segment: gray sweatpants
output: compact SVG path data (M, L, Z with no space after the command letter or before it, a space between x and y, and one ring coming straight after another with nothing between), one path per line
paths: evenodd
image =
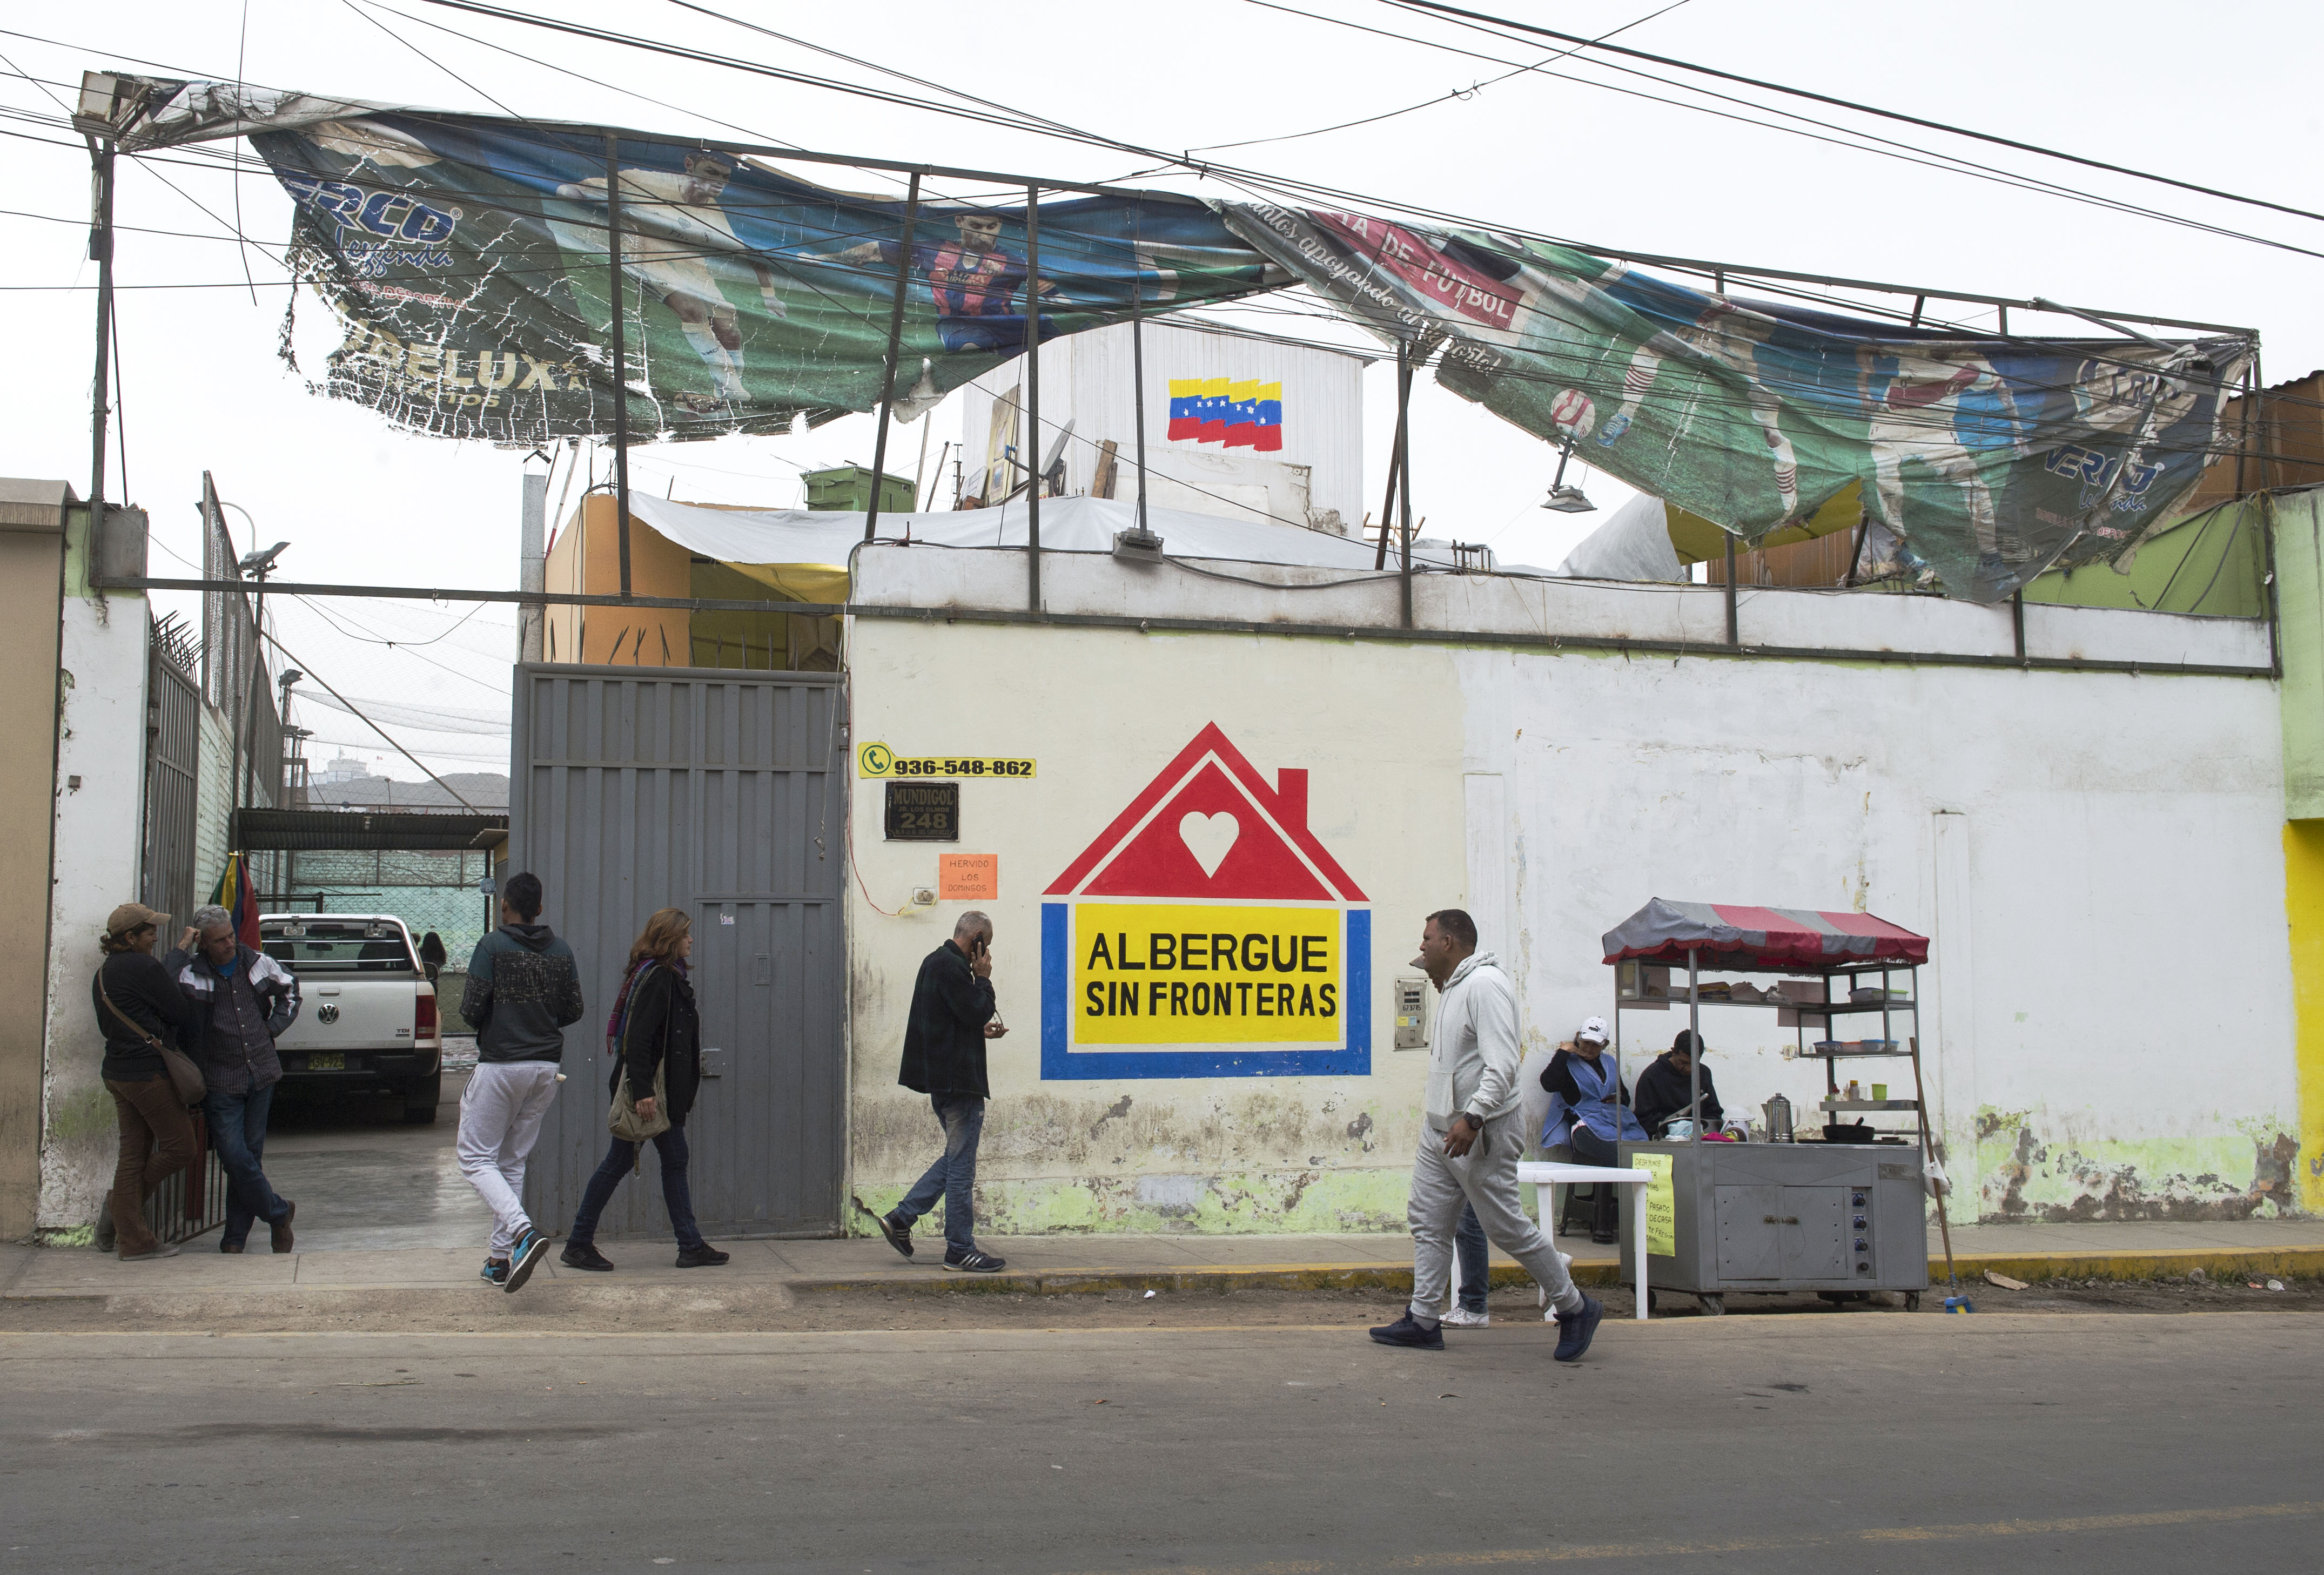
M1413 1170L1407 1213L1416 1245L1415 1288L1410 1308L1415 1317L1434 1323L1447 1293L1455 1231L1464 1202L1472 1206L1490 1242L1516 1258L1547 1293L1551 1304L1561 1313L1579 1311L1583 1303L1560 1254L1520 1207L1517 1173L1524 1139L1521 1109L1491 1119L1468 1156L1455 1160L1443 1154L1444 1133L1424 1121Z
M482 1062L475 1070L463 1094L456 1149L459 1169L495 1216L488 1252L492 1258L506 1259L516 1237L530 1224L521 1202L527 1161L546 1114L557 1097L558 1063L543 1061Z

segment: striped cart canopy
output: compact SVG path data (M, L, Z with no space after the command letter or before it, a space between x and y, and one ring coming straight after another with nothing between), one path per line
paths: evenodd
M1815 971L1823 967L1883 962L1915 966L1928 960L1929 940L1867 913L1776 908L1742 905L1666 901L1656 898L1602 937L1606 963L1639 959L1685 965L1691 952L1701 969L1757 972Z

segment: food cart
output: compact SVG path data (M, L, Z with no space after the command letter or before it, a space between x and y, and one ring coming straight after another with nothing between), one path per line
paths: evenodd
M1624 1278L1632 1277L1643 1251L1649 1286L1695 1294L1707 1313L1722 1313L1729 1294L1814 1292L1835 1302L1864 1299L1876 1290L1902 1292L1910 1309L1928 1285L1924 1157L1932 1152L1919 1066L1917 966L1928 960L1928 940L1868 914L1655 900L1604 935L1604 961L1617 971L1614 1054L1620 1076L1624 1018L1642 1009L1669 1011L1683 1001L1697 1034L1705 1005L1775 1011L1799 1027L1798 1055L1825 1063L1827 1121L1820 1133L1783 1141L1707 1138L1698 1119L1686 1138L1618 1145L1622 1165L1651 1170L1646 1240L1626 1228L1620 1243ZM1844 1097L1838 1064L1857 1059L1910 1070L1914 1098ZM1909 1131L1874 1129L1864 1116L1911 1113ZM1729 974L1780 977L1775 988L1705 978ZM1689 1111L1700 1110L1701 1060L1693 1061Z

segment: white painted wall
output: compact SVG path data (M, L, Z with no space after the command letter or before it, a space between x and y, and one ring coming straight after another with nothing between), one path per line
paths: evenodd
M1870 911L1932 936L1929 1091L1959 1184L1955 1217L2252 1212L2255 1146L2297 1129L2275 685L2266 678L2091 674L1708 656L1629 658L1447 639L1403 645L1314 638L856 620L850 633L857 738L920 751L1038 756L1037 779L964 786L964 850L1001 854L1003 1042L983 1173L990 1228L1392 1229L1410 1152L1421 1057L1389 1052L1386 990L1429 908L1470 906L1518 978L1534 1055L1612 1003L1599 937L1651 897ZM1216 720L1260 766L1310 769L1315 826L1376 902L1375 1052L1370 1078L1047 1083L1038 1074L1038 999L1029 990L1039 890L1201 724ZM857 1195L890 1201L933 1153L934 1120L892 1081L914 963L948 932L948 915L882 916L933 872L930 849L881 843L876 784L856 785L855 848L871 898L851 891ZM1378 625L1394 585L1293 592L1189 580L1079 554L1044 564L1048 609ZM1690 628L1724 616L1717 594L1440 576L1421 582L1421 621L1538 636L1572 628ZM1761 592L1745 603L1747 640L2006 650L2007 623L1986 608L1915 599ZM2172 649L2213 662L2265 661L2264 629L2223 621L2048 608L2028 637L2095 658ZM877 548L858 557L860 599L1013 608L1024 594L1021 553L945 553L942 586L924 584L931 555ZM1783 1059L1774 1014L1724 1007L1706 1016L1712 1067L1729 1108L1749 1111L1779 1089L1802 1107L1821 1095L1820 1065ZM1656 1052L1685 1021L1679 1011L1624 1013L1627 1045ZM1902 1085L1909 1065L1864 1063L1852 1074Z
M1355 533L1363 518L1361 372L1370 356L1219 333L1165 318L1144 324L1148 506ZM1075 422L1065 453L1068 493L1091 489L1102 440L1120 445L1117 498L1135 497L1135 417L1130 329L1125 325L1076 334L1041 347L1042 455L1065 421ZM1171 380L1213 377L1283 382L1282 450L1271 454L1167 438ZM1025 368L1021 356L965 386L961 432L972 494L989 460L993 401L1022 385ZM938 507L950 505L949 481L938 493Z
M90 1226L113 1174L117 1146L115 1108L100 1077L103 1041L90 1005L89 981L99 957L96 942L113 907L138 897L144 764L148 607L141 594L115 592L97 594L87 585L88 511L70 515L58 680L60 708L50 944L39 1228L47 1232Z

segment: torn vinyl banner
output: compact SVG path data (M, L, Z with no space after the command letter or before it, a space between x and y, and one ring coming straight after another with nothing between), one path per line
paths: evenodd
M1044 339L1128 317L1134 282L1146 312L1234 298L1283 281L1204 204L1159 193L1044 200L1038 215L1038 281L1028 281L1025 207L969 207L925 197L906 253L904 176L877 198L827 189L749 157L695 143L620 134L618 188L609 182L607 137L595 130L237 91L231 84L179 83L128 146L245 134L296 202L291 268L322 290L345 320L348 336L330 360L326 391L431 433L517 443L613 431L611 215L619 207L620 282L631 428L640 438L775 430L876 405L899 270L908 275L896 395L905 416L1023 350L1030 294Z
M2255 346L2242 337L2181 343L1965 337L1696 290L1576 250L1482 231L1429 231L1355 214L1225 204L1227 224L1344 312L1387 337L1441 349L1438 382L1543 438L1573 445L1573 456L1755 542L1861 481L1866 509L1940 576L1950 594L2000 601L2045 567L2110 558L2129 548L2185 493L2218 447L2217 424L2224 392L2241 377Z

